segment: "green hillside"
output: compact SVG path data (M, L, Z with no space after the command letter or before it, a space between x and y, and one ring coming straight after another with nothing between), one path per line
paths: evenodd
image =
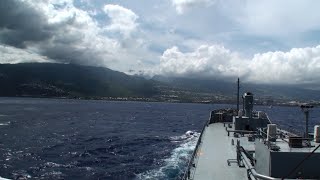
M56 97L149 97L155 95L157 92L154 87L154 82L140 77L130 76L123 73L111 70L106 68L65 64L43 63L25 63L21 64L0 64L0 82L1 86L0 91L0 96L13 96Z

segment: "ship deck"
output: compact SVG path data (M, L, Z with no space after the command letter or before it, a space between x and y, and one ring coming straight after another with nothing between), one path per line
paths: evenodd
M244 139L245 137L234 138L231 132L229 137L222 123L215 123L211 124L204 130L200 146L198 149L196 158L194 159L195 167L191 172L194 180L210 180L217 179L215 180L232 179L247 179L247 172L245 168L240 168L236 163L232 163L228 167L227 159L236 159L236 152L235 148L237 138L243 144L240 144L246 148L244 149L250 150L254 148L253 144L249 143ZM234 140L234 145L230 145L233 138Z

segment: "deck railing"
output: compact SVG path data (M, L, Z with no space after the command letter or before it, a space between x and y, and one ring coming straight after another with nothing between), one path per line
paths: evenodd
M200 135L196 144L195 149L193 152L191 157L188 163L187 168L184 173L182 177L179 179L184 180L186 180L190 178L190 171L192 166L194 166L193 163L194 160L200 144L201 142L202 136L205 129L208 124L209 124L212 117L212 115L211 114L214 112L212 111L209 118L208 120L203 127L201 131Z

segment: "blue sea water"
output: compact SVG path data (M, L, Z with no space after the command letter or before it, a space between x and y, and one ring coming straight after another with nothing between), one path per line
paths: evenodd
M190 104L133 102L54 99L20 98L0 98L0 177L15 178L21 177L33 179L177 179L186 168L186 164L194 147L201 129L208 119L210 111L214 109L230 107L232 105ZM270 108L258 105L256 109L266 111L273 122L278 123L283 127L300 129L304 128L303 116L298 107L276 107ZM316 117L320 116L318 108L311 113L311 120L310 127L319 122Z

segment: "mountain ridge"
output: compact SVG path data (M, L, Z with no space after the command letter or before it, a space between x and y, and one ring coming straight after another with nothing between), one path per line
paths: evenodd
M206 79L184 78L168 77L157 75L150 79L146 79L140 76L130 75L103 67L85 66L73 64L41 63L22 63L20 64L0 64L0 82L2 85L0 89L0 96L54 97L77 98L102 99L113 99L130 98L127 100L140 100L180 102L221 103L235 103L236 95L236 81L213 79ZM293 85L269 85L263 84L241 83L241 94L248 91L253 92L256 98L261 103L267 102L268 103L276 101L280 102L297 101L319 101L320 97L320 90L312 90Z
M84 66L72 64L40 63L23 63L19 64L0 64L0 83L4 85L0 90L0 96L33 96L56 97L66 96L67 97L102 97L106 96L110 97L129 96L135 96L148 97L157 93L154 87L152 80L147 80L141 77L131 76L107 68L88 66Z
M304 88L299 85L284 85L274 84L276 85L268 84L262 84L246 83L240 82L240 94L247 92L253 92L256 96L260 98L283 99L290 100L311 101L320 99L320 90L316 90L312 89ZM208 93L213 92L227 96L236 96L236 80L233 82L229 79L225 81L217 79L205 79L189 78L173 77L155 76L152 80L160 81L178 89L186 89L191 91Z

